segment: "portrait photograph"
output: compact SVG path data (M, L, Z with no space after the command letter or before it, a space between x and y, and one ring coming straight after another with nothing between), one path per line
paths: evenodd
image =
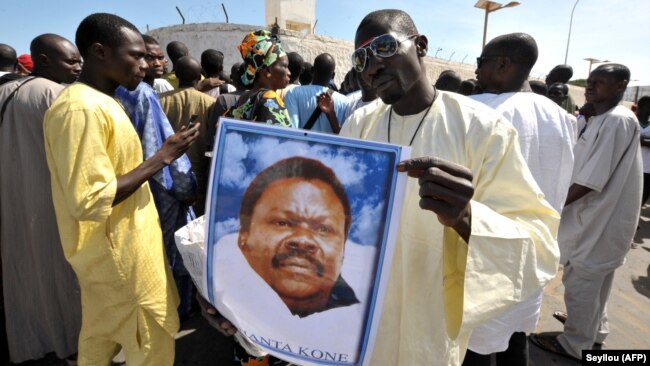
M215 141L206 209L205 264L204 286L208 300L239 329L238 339L244 339L257 348L290 362L303 365L363 365L368 364L381 311L388 277L406 176L396 171L396 164L410 156L410 148L294 129L288 129L221 118Z

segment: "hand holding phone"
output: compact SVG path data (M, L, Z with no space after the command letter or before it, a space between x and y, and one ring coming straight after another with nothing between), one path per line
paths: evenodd
M192 114L187 124L187 129L190 129L194 127L195 123L199 116L196 114Z

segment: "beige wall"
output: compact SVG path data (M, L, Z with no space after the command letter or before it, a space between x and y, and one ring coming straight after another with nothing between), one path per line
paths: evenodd
M241 58L236 47L246 34L261 28L257 26L226 23L202 23L200 24L189 24L172 26L151 30L148 34L156 38L164 49L168 43L174 40L183 42L187 45L193 57L200 59L200 55L205 49L212 48L222 51L224 55L224 66L228 71L234 62L241 62ZM281 29L280 37L286 50L298 52L307 61L313 63L313 59L318 55L325 52L329 53L336 59L336 83L340 84L347 71L352 67L350 56L354 49L353 42L341 40L326 36L307 34ZM443 70L451 69L455 71L464 79L475 78L475 65L435 58L427 56L425 60L428 78L433 84ZM578 107L584 104L584 89L570 85L570 94L574 99Z
M172 26L151 30L148 34L156 38L164 49L168 43L175 40L185 43L188 47L192 56L200 60L200 53L205 49L212 48L222 51L224 55L224 66L227 70L234 62L241 62L241 58L236 48L246 34L261 28L256 26L219 23L204 23L200 24L189 24ZM298 52L307 61L313 63L313 59L318 55L325 52L330 53L336 60L336 80L339 84L351 66L350 56L354 48L353 42L341 40L326 36L308 34L306 35L300 32L281 30L280 36L286 50ZM441 72L447 69L453 69L460 74L463 79L474 78L474 66L466 64L427 57L425 61L427 66L427 74L433 84Z

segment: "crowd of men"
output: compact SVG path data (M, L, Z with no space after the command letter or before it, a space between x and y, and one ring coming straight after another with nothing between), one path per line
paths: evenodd
M396 166L409 176L389 281L371 365L489 365L493 353L498 365L528 365L528 340L547 351L580 360L582 350L601 348L608 333L607 306L615 270L622 265L638 225L640 208L649 194L650 159L642 160L650 145L649 110L648 97L641 98L635 113L619 105L631 74L622 64L603 64L590 73L585 91L586 104L578 109L567 90L572 67L562 64L551 70L544 84L528 77L539 56L536 41L525 33L505 34L488 42L477 61L476 79L462 81L454 71L444 71L435 83L427 79L423 60L428 51L428 36L419 33L410 16L399 10L378 10L367 15L356 29L353 64L339 89L333 83L336 61L326 52L307 62L296 52L274 54L275 42L264 55L288 59L289 84L277 92L293 128L411 146L413 158ZM51 352L73 365L106 365L121 348L129 366L174 364L174 335L192 310L194 299L191 280L174 243L173 232L204 213L212 143L219 118L245 102L250 66L244 62L224 71L223 52L207 48L198 60L190 56L187 46L175 40L163 47L123 18L98 12L81 20L74 42L54 34L39 35L30 43L30 57L19 58L12 47L0 43L0 241L2 248L2 280L8 351L12 363L38 359ZM559 337L532 333L537 325L544 287L556 274L561 263L567 312L555 314L565 327ZM208 321L228 336L237 330L202 298L198 300ZM285 364L282 360L267 357L266 364ZM266 72L268 64L263 63L256 72Z

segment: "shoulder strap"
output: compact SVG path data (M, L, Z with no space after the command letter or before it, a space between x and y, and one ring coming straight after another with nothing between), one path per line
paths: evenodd
M31 81L36 79L38 77L34 77L32 78L27 80L17 86L7 98L3 104L0 110L0 127L2 127L4 114L8 106L8 104L14 97L19 89L23 86Z
M307 121L303 128L303 129L307 130L311 130L318 118L322 112L317 104L316 107Z
M316 95L317 101L316 106L310 117L304 126L303 129L307 130L311 130L322 112L319 107L318 104L318 96L320 95ZM324 92L327 92L331 94L334 92L331 88L329 88Z

